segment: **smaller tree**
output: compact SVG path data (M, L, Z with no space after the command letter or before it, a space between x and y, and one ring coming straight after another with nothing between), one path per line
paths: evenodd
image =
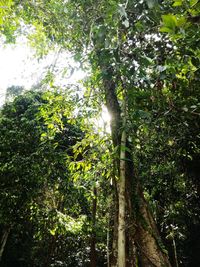
M13 265L22 260L26 263L26 266L31 266L30 260L38 258L46 267L61 259L64 263L66 257L62 252L63 246L69 246L70 242L64 241L67 236L74 241L78 234L83 242L85 236L81 232L86 218L88 214L88 202L85 196L85 190L77 188L73 181L68 167L70 163L73 153L72 146L83 138L83 134L77 125L70 123L69 115L73 116L72 102L66 101L67 97L58 93L47 92L43 93L27 92L26 94L18 97L12 102L6 103L1 111L0 122L0 137L2 141L0 145L1 156L0 171L0 227L2 234L2 241L0 251L2 256L8 237L11 230L10 239L14 243L8 242L9 248L5 252L2 264L8 267L11 263L11 259L17 261ZM70 250L72 255L68 252L71 259L74 257L76 263L77 259L74 255L78 252ZM75 242L73 246L81 247L84 244ZM39 261L34 260L34 266L38 266ZM20 250L16 253L16 248L13 244L17 245ZM12 253L12 258L8 256Z
M14 100L14 98L22 94L23 93L25 88L22 86L13 86L15 85L11 86L6 89L6 93L5 100L6 102L10 102L10 101Z

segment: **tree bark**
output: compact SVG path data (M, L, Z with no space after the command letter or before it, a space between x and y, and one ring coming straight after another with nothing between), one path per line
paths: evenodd
M172 239L173 249L174 255L175 267L179 267L178 260L177 252L175 238L173 235Z
M118 184L119 198L119 203L118 222L118 267L125 267L126 265L126 237L125 233L126 221L125 215L126 217L125 210L126 206L125 191L126 170L125 153L126 139L126 135L125 128L122 133L121 143L120 162L120 175Z
M97 203L97 190L96 186L94 186L93 191L93 195L92 212L92 228L91 239L91 243L90 260L90 266L92 267L96 267L96 259L97 261L96 250L96 219Z
M108 222L107 237L107 267L110 267L110 218L108 218Z
M8 238L11 228L12 227L7 227L9 228L6 228L2 236L1 240L0 255L0 262L1 262L4 250L7 242Z
M111 267L115 267L117 266L117 262L118 248L117 250L118 242L118 212L119 208L118 201L118 192L116 180L113 176L114 188L115 191L113 195L112 213L110 213L111 218L112 222L112 246L111 244L112 249L110 255L110 265Z
M169 267L171 266L168 259L167 254L163 251L156 225L150 212L141 188L140 183L134 174L134 169L132 156L129 152L125 154L126 161L122 161L117 159L120 155L118 150L116 161L120 178L118 182L119 213L118 220L119 225L118 230L118 267L126 267L130 264L135 267L139 264L137 259L129 260L129 262L123 261L126 253L125 248L126 248L124 235L125 231L133 238L129 238L129 244L132 250L133 257L136 257L136 249L142 267ZM122 112L118 100L116 90L116 85L114 80L112 67L101 64L100 65L102 72L107 74L103 79L104 90L107 109L111 115L111 130L113 145L116 148L120 148L122 139L125 144L124 148L128 145L127 137L124 133L122 127ZM123 195L126 190L126 202L128 205L128 217L133 220L135 231L132 233L128 233L126 221L124 210L125 197ZM133 202L132 197L134 193L138 199L139 204ZM137 212L140 216L135 216ZM122 175L123 179L120 179ZM121 138L123 134L123 139Z
M156 224L148 207L148 205L145 199L142 191L140 187L139 187L138 191L139 201L139 218L137 218L137 228L136 241L140 256L140 259L142 267L170 267L171 265L168 258L167 254L162 250L164 249L157 229Z

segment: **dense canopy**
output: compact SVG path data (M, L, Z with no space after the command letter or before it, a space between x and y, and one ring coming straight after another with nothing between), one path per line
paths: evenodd
M62 81L63 87L56 84L57 68L50 68L46 77L38 86L39 91L34 87L31 92L26 93L18 87L7 88L7 103L2 107L0 115L0 225L1 237L0 260L3 267L15 266L46 267L54 266L129 267L200 267L200 250L200 183L199 179L200 167L200 93L199 88L200 48L200 2L196 0L143 0L139 1L109 0L94 1L90 0L33 0L2 0L0 7L0 28L1 36L5 43L16 42L18 36L25 35L35 52L38 59L55 50L69 53L87 74L81 85L67 86L67 80ZM102 123L103 111L106 107L111 117L110 121ZM63 76L66 70L64 65Z

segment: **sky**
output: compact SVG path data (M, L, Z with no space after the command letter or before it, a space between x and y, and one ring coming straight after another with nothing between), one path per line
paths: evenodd
M78 69L77 65L68 54L64 53L63 52L62 56L57 57L57 54L51 53L46 57L42 59L38 60L34 55L34 51L30 47L26 39L22 37L23 38L18 39L16 45L12 44L3 45L3 43L0 43L0 105L4 104L5 98L6 88L13 85L23 86L27 89L30 89L32 85L33 85L40 81L44 75L46 69L57 61L60 63L62 63L58 61L64 60L66 65L70 70L70 67L74 67L76 69L70 77L69 71L61 78L67 83L77 83L80 79L84 78L85 74L82 70Z
M78 84L79 81L85 77L86 77L86 73L79 68L78 64L73 61L72 57L68 53L64 52L60 54L53 52L48 54L48 56L42 59L38 60L34 55L34 51L29 46L26 38L22 37L17 40L16 44L6 44L4 47L0 40L0 107L5 103L5 96L7 88L13 85L19 86L23 86L27 89L31 89L31 87L39 82L44 76L49 66L55 65L61 67L59 69L66 68L65 76L58 72L57 78L57 82L59 85L74 84ZM101 117L94 122L97 127L103 128L105 132L110 132L109 122L111 118L105 106L103 104ZM72 69L74 70L72 74Z

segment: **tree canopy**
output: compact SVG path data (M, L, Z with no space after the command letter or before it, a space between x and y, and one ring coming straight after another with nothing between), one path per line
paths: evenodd
M69 52L85 71L89 73L83 82L81 90L76 91L76 87L71 87L67 94L59 92L34 93L18 97L12 102L4 106L1 112L1 150L2 162L0 166L2 182L0 208L0 219L2 231L1 251L5 251L3 263L5 267L10 251L16 252L15 247L8 243L6 251L6 240L17 240L22 244L25 239L29 248L23 255L15 255L18 261L23 258L27 266L99 266L126 267L199 266L200 229L199 202L200 191L199 172L200 161L199 152L200 143L199 126L200 119L199 66L200 61L199 44L200 3L196 0L155 0L127 1L112 0L104 1L79 0L23 1L11 0L2 2L0 9L0 31L6 42L14 42L19 34L25 34L40 58L56 47ZM104 127L96 127L105 105L110 115L110 132ZM55 86L52 76L46 81L52 90ZM21 230L26 222L31 229L26 233ZM30 264L28 257L35 259L36 255L41 262L35 260ZM12 230L15 225L20 229ZM23 234L20 240L20 230Z

